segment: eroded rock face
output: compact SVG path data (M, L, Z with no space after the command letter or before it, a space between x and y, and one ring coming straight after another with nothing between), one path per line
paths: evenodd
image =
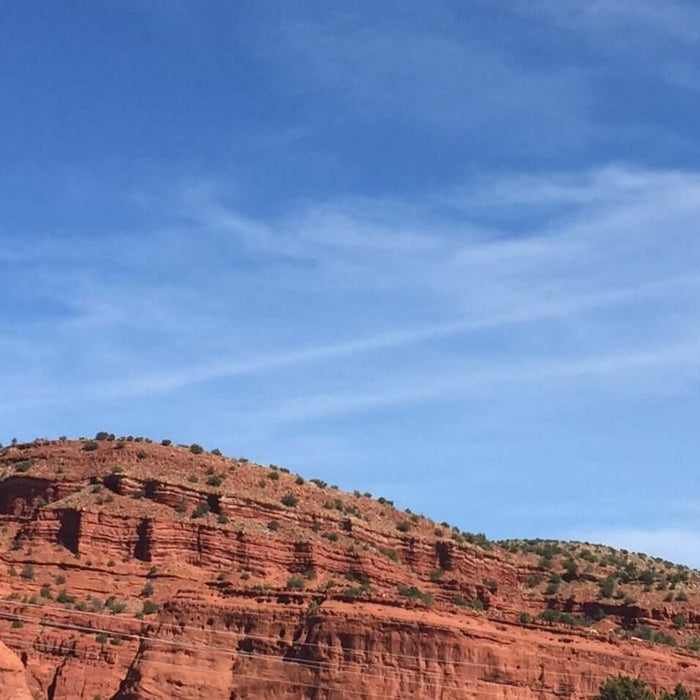
M348 494L244 461L144 443L106 441L88 453L79 442L38 443L14 447L0 455L0 640L0 698L6 698L3 678L18 698L80 698L248 700L272 698L325 700L398 698L448 700L467 697L529 699L590 698L605 678L622 673L645 678L660 689L680 683L700 694L700 656L686 649L700 633L700 600L697 575L641 558L606 564L607 553L574 548L545 557L508 551L360 494ZM629 582L617 584L620 596L601 600L599 586L616 566ZM645 626L677 644L672 647L630 639L625 631ZM555 610L587 625L549 624L536 618L544 610ZM570 564L581 551L576 570Z
M0 641L0 696L5 700L33 700L27 684L24 667L19 658L4 644Z

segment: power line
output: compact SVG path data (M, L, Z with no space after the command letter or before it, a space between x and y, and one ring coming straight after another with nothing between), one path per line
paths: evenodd
M150 636L128 633L112 629L95 628L59 622L51 622L36 618L14 614L5 614L10 619L14 618L41 625L92 633L107 633L125 638L137 639L156 644L160 644L193 650L201 650L229 655L235 654L248 658L259 658L274 662L291 663L315 671L334 670L323 666L332 666L327 662L298 660L291 660L269 655L206 644L199 644L185 643L157 636ZM612 674L602 676L582 673L576 674L548 671L549 675L566 675L569 679L578 678L592 681L596 679L608 679ZM402 672L397 669L393 671L398 675L388 675L398 680L403 680L406 673L419 675L423 678L431 673L406 669ZM386 678L388 674L384 673L380 675L359 671L357 673L369 678ZM483 664L471 663L470 666L495 670L493 664ZM436 687L454 689L453 686L442 683L432 683ZM114 621L115 617L104 615L97 615ZM69 612L52 606L45 606L63 612ZM345 665L362 666L348 661ZM474 679L481 682L490 682L485 679ZM508 675L513 675L514 671L508 671ZM467 682L454 679L460 683Z
M235 678L242 678L263 681L270 683L282 683L295 686L311 688L315 690L326 690L332 692L342 692L344 697L348 692L355 694L363 694L363 691L349 691L345 688L340 689L328 684L318 683L309 683L281 678L273 678L248 674L235 673ZM503 692L492 692L481 689L471 689L466 687L450 688L437 685L435 691L443 689L462 691L479 694L473 696L473 700L486 696L503 698ZM34 643L23 641L7 642L10 648L20 648L35 651L37 646L47 647L46 651L52 651L53 647L41 642ZM171 661L143 659L143 663L147 665L156 665L173 667L181 669L186 668L183 664ZM97 661L104 660L100 655L90 657L88 650L80 651L73 649L69 655L72 659L82 657ZM484 679L462 680L459 685L465 686L472 683L493 685L497 682ZM118 661L122 658L126 666L131 665L132 659L111 651L110 656ZM559 691L554 690L526 688L533 691L559 696ZM373 692L373 697L391 700L396 700L396 695L377 694ZM577 698L594 698L597 694L577 694ZM497 683L503 687L502 682ZM508 686L512 688L517 686Z
M126 633L108 629L87 627L58 622L47 622L39 618L30 617L19 614L14 614L9 617L25 622L82 632L111 634L126 639L131 639L149 642L154 646L161 645L196 651L205 651L232 656L264 660L275 663L291 664L313 671L333 671L333 668L319 668L314 664L323 664L324 662L310 662L303 660L288 659L276 656L230 648L199 644L186 643L155 636L149 636ZM424 684L418 680L412 681L403 677L400 673L392 674L383 673L379 675L367 672L346 670L345 673L353 673L368 678L391 679L401 682L417 685L429 685L436 689L440 688L454 690L460 688L444 683L433 682ZM419 671L406 670L407 674L420 674ZM489 682L483 679L475 679L481 682ZM467 681L457 681L462 684ZM0 616L8 614L0 613Z
M68 610L54 605L33 603L25 603L0 600L0 604L9 605L14 602L15 607L31 607L43 610L50 609L62 614L78 614L113 621L119 620L124 623L143 625L147 623L129 618L117 618L112 615L88 611ZM449 661L435 657L402 654L394 652L380 652L384 657L389 656L400 659L409 659L423 662L448 663L454 666L463 666L493 669L493 665L466 661ZM277 638L236 632L227 630L210 630L209 633L220 635L233 636L272 642L279 644L281 640ZM180 632L184 629L189 629L200 633L208 631L206 629L188 625L154 621L148 624L175 629ZM308 642L293 642L288 646L307 646L318 649L318 643ZM369 656L372 652L364 650L342 650L347 653ZM568 677L570 673L552 670L547 674ZM609 677L609 675L580 674L595 679L603 679ZM606 666L598 662L590 661L590 665L605 669ZM440 674L433 671L413 671L423 674ZM633 670L621 668L616 670L621 671L635 672ZM361 665L356 662L345 662L351 664ZM158 637L147 637L152 640ZM319 664L328 663L319 661ZM87 631L93 631L91 627ZM405 670L411 672L410 668Z
M35 607L41 609L51 608L57 612L64 613L78 612L80 614L88 615L103 619L107 619L113 622L119 619L102 613L90 613L86 611L70 611L54 606L25 603L17 606ZM457 661L449 662L443 659L443 663L450 663L455 666L466 666L494 670L494 664L487 664L475 662ZM434 661L439 664L440 660L434 657L428 657L405 655L398 655L391 652L382 652L382 656L393 656L397 658L406 658L421 661ZM414 670L406 668L402 673L419 673L423 676L428 675L442 676L440 672ZM295 642L288 646L301 645L319 649L318 643L300 642ZM331 662L315 661L304 661L305 665L310 666L314 664L332 666ZM586 676L592 679L608 678L607 676L588 674L580 674L580 678ZM552 670L547 672L551 675L569 676L572 674ZM270 637L256 637L260 639L278 643L281 639ZM81 630L90 632L99 631L106 631L90 627L81 627ZM162 623L163 626L172 627L181 632L180 625ZM235 634L237 633L211 630L211 634ZM120 621L132 624L143 624L130 619L123 619ZM165 638L156 636L144 636L145 639L157 640ZM351 665L364 666L358 662L346 661L344 665ZM190 626L184 627L196 630L201 633L207 630ZM107 631L116 634L128 635L112 629ZM359 650L355 653L367 655L371 652ZM216 647L208 645L212 648L229 650L229 647ZM252 638L249 634L239 635L239 637ZM594 665L606 668L601 664L590 662ZM0 604L7 604L7 601L0 601ZM161 623L153 622L154 626ZM177 645L177 642L170 642Z

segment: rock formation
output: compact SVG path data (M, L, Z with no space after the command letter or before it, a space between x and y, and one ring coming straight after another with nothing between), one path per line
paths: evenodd
M18 657L0 641L0 689L4 700L31 700L31 695L27 685L24 666Z
M104 435L99 441L38 441L0 449L0 641L1 697L136 699L156 698L357 700L485 698L521 699L590 698L604 679L619 673L640 676L659 688L680 683L700 693L700 597L696 572L658 560L585 543L523 542L495 543L422 516L396 510L391 502L356 492L352 494L269 467L184 447Z

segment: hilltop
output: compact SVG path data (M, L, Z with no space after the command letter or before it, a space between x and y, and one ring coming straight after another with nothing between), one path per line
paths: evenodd
M41 440L0 448L0 640L24 663L28 687L37 697L176 698L458 698L468 689L476 697L528 698L591 697L604 678L623 671L667 688L678 681L700 692L700 575L694 570L652 557L588 543L535 540L489 541L488 537L394 507L390 500L357 491L349 493L274 465L265 466L187 445L100 433L94 440Z

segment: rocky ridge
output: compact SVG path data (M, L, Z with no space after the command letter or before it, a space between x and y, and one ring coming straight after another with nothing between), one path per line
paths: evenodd
M273 465L267 467L186 446L158 444L138 438L122 439L103 433L98 440L39 440L0 449L0 642L0 680L20 698L273 698L331 700L339 698L525 698L592 697L603 679L621 672L643 677L658 688L680 683L700 693L700 577L692 570L649 557L586 543L515 541L499 543L394 507L390 501L359 492L345 493L318 480L308 481Z

